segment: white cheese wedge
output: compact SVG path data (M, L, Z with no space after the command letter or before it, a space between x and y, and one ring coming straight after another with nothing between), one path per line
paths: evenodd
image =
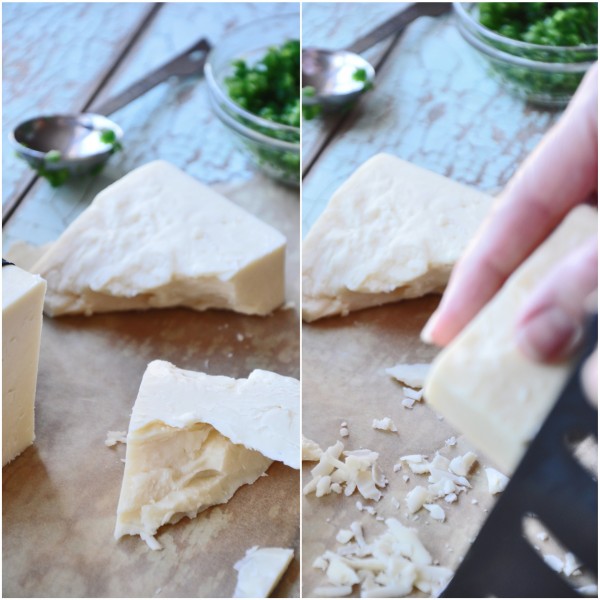
M303 318L307 321L409 298L419 297L431 292L440 292L446 284L452 267L461 254L491 205L491 198L483 193L389 155L378 154L366 162L335 192L326 208L308 234L303 245Z
M568 376L569 363L546 364L530 360L518 349L515 331L515 320L524 302L544 276L569 252L591 236L597 236L597 211L588 206L580 206L572 211L552 234L512 275L497 294L478 314L449 346L440 353L434 362L424 391L427 401L505 472L512 473L558 396Z
M3 303L2 326L2 461L3 467L24 451L35 440L34 427L34 412L42 323L42 312L46 283L41 277L29 273L12 264L2 268L2 295Z
M227 502L241 485L252 483L265 472L273 460L283 461L294 468L299 468L300 458L299 437L299 381L265 371L254 370L247 379L235 379L179 369L164 361L152 361L145 372L131 417L127 439L126 462L118 508L115 535L117 539L125 535L139 535L154 549L161 547L153 537L163 524L176 522L185 516L192 518L209 506Z
M267 598L271 593L287 569L293 558L294 553L292 549L276 548L261 548L255 546L247 551L245 556L233 566L238 573L237 584L234 593L233 598Z
M69 227L32 268L49 282L44 312L51 316L72 313L92 313L177 306L184 306L199 310L211 308L229 309L246 314L266 315L284 302L284 270L285 238L281 233L167 162L155 161L136 169L98 194L92 203Z

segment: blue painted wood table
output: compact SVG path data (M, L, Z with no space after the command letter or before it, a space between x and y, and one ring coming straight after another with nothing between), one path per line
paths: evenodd
M216 46L237 26L299 8L291 4L105 3L8 3L3 6L4 69L3 120L3 252L19 240L38 245L54 241L100 190L135 167L158 158L166 159L221 192L285 234L288 240L286 271L286 307L267 317L250 317L223 311L160 310L44 320L36 405L36 442L3 470L3 592L4 596L89 597L230 597L237 577L233 566L251 545L293 547L296 557L275 592L279 596L299 596L299 473L277 462L255 484L241 488L230 502L160 530L163 551L152 552L139 538L113 539L113 531L123 468L124 447L108 448L104 443L108 430L126 430L143 371L150 360L164 358L183 368L243 378L256 367L299 377L299 193L256 173L211 111L205 79L168 80L112 116L125 130L124 151L112 158L102 175L72 182L55 190L37 178L8 150L7 135L16 123L34 115L77 112L116 93L205 36Z
M362 524L367 540L384 531L379 519L393 517L415 529L439 564L455 569L494 500L488 492L483 467L490 464L482 455L479 466L470 478L472 487L457 503L444 503L446 522L434 521L424 510L411 516L406 509L405 495L417 485L427 486L427 478L408 472L404 466L398 471L399 456L419 453L432 458L437 450L452 457L471 449L468 443L426 405L417 403L412 410L401 406L401 387L384 372L397 363L431 362L436 351L419 342L419 332L438 302L436 295L349 314L347 317L334 317L303 326L303 432L325 448L341 438L347 450L369 448L380 453L379 463L390 482L380 502L367 502L358 496L344 497L336 494L317 499L313 494L303 498L303 593L305 597L317 597L316 589L327 582L322 571L311 566L324 551L337 549L336 533L356 520ZM324 209L334 190L371 156L383 151L495 195L556 119L559 113L539 110L510 96L492 79L462 39L452 16L421 18L399 37L384 41L364 54L378 69L374 90L367 93L349 113L310 121L303 128L303 237ZM402 4L365 3L306 4L303 7L303 45L342 49L371 28L403 8ZM388 417L397 425L398 433L382 432L372 428L372 420ZM357 510L356 497L368 505L371 512ZM340 424L346 422L349 436L340 438ZM303 484L310 479L309 467L303 469ZM456 446L445 442L456 436Z

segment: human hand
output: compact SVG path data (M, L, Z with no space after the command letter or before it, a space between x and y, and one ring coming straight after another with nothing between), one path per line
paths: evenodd
M495 202L492 211L454 270L439 306L423 330L422 339L442 346L448 344L495 294L509 276L551 232L574 206L597 195L598 133L597 103L598 99L598 73L596 64L587 74L563 116L528 158ZM520 334L524 347L544 357L544 349L536 347L537 342L543 345L551 357L558 358L562 350L558 347L576 337L578 333L556 313L550 313L550 319L555 319L555 332L559 332L561 340L546 338L540 333L541 325L535 326L535 298L520 323L529 325L530 332ZM581 265L573 275L581 289L579 298L590 285L590 263L593 259L593 250L587 245L585 250L581 250L586 266ZM555 274L553 284L549 283L536 297L540 303L560 276ZM574 301L569 303L568 316L574 317L582 313L573 310ZM597 261L597 245L595 255Z

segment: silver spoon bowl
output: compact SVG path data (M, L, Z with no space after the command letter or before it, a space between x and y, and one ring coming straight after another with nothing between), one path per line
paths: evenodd
M74 176L92 172L96 169L100 169L114 151L115 145L122 140L123 131L117 124L104 116L90 113L77 115L61 115L41 116L26 121L17 126L9 138L18 156L23 159L35 170L48 172L66 170Z
M134 83L118 95L92 107L91 111L82 114L41 116L30 119L19 124L11 133L9 138L18 156L23 159L40 174L54 181L53 185L62 183L69 175L82 175L99 171L121 142L123 131L118 125L103 115L110 115L164 81L172 77L184 77L202 74L207 55L211 47L210 43L203 38L179 55Z
M422 16L436 17L448 13L453 5L449 2L417 2L410 5L342 50L328 50L313 48L304 49L302 53L302 82L303 90L302 103L307 106L319 105L325 110L333 110L354 100L363 92L372 86L375 75L375 71L372 65L359 54L390 36L398 34L412 22ZM306 88L310 88L310 94L306 94Z
M310 88L315 91L313 95L303 94L303 104L308 106L313 105L326 105L330 107L339 107L355 100L364 90L367 85L372 84L375 77L375 71L372 65L358 54L344 50L337 51L312 48L307 48L302 50L302 61L303 89Z

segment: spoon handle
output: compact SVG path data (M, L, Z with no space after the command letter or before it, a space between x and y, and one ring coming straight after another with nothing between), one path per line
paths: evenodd
M359 54L370 48L390 35L399 33L408 25L421 16L439 16L447 12L451 9L452 3L448 2L419 2L411 5L401 12L395 15L368 33L357 40L344 50Z
M93 105L89 112L106 116L110 115L172 76L188 76L201 73L212 45L207 40L203 38L181 54L134 83L119 94L97 105Z

